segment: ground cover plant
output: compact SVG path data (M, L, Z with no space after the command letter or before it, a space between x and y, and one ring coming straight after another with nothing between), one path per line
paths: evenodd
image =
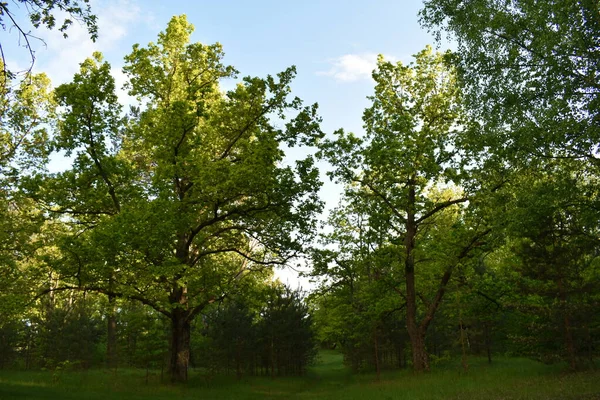
M191 371L189 383L185 387L161 384L159 371L153 371L148 378L143 370L120 370L112 372L106 370L37 372L0 372L0 399L50 399L54 398L73 399L79 398L94 399L172 399L176 398L233 399L392 399L594 399L600 398L600 390L597 385L599 371L589 371L572 374L565 373L566 365L548 365L522 358L500 358L490 365L484 358L472 359L469 371L464 371L459 361L442 363L432 374L416 375L410 371L385 371L378 380L375 372L354 375L351 370L343 365L343 355L334 351L322 351L319 360L304 377L250 377L239 380L232 376L208 378L200 371Z

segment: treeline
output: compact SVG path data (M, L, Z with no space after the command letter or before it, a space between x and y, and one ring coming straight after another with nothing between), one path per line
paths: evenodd
M106 299L93 293L72 293L65 299L55 296L52 302L43 307L11 321L4 321L0 328L2 340L0 356L3 368L32 369L82 369L107 366L107 320L108 305ZM167 342L166 325L163 317L132 302L119 303L119 311L116 316L118 367L150 367L154 369L163 365Z
M546 296L523 286L520 276L500 281L501 277L488 271L475 287L467 288L461 284L451 287L445 301L429 328L426 344L432 367L451 359L460 359L467 370L473 357L486 358L491 364L498 357L528 357L545 363L572 362L580 369L595 368L600 351L600 319L595 311L598 287L596 283L585 288L568 289L569 308L562 307L552 291L543 290ZM313 295L317 306L314 316L318 330L318 337L321 348L339 349L344 355L345 363L356 372L373 372L387 369L410 368L412 352L403 314L404 302L388 292L378 291L379 310L373 311L375 296L369 297L357 283L352 297L345 287L326 294ZM548 286L548 282L529 280L528 285ZM566 331L565 317L570 322Z
M317 349L313 322L301 292L282 285L269 285L262 288L252 301L239 296L215 305L199 318L192 328L191 366L206 375L231 373L239 377L247 375L302 375L314 360ZM27 369L84 369L110 366L107 353L107 317L111 307L104 297L91 293L70 292L67 296L53 296L52 301L44 302L44 306L27 315L0 323L0 368ZM137 367L167 374L169 362L169 321L163 316L133 301L118 301L115 316L117 339L112 368Z

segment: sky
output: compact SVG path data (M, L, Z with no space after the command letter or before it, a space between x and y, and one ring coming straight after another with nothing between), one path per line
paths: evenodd
M91 0L92 12L98 16L99 38L94 44L84 27L75 22L67 32L69 38L63 39L61 32L42 29L31 31L45 42L32 40L32 47L35 51L34 72L46 72L54 85L68 82L83 60L99 50L110 63L118 87L127 80L121 70L124 56L130 53L132 46L137 43L143 46L156 39L159 32L163 31L172 16L184 14L195 27L192 39L206 44L221 43L225 52L224 62L234 66L240 73L240 77L273 75L292 65L297 66L297 76L292 85L293 95L298 96L307 104L318 103L324 132L329 134L340 128L360 134L362 130L362 112L370 104L367 98L373 91L372 71L378 54L383 54L387 60L407 62L428 44L434 45L434 37L418 24L418 12L422 5L422 0L311 0L295 1L273 0L231 0L227 1L203 0ZM9 70L26 69L30 63L28 50L19 47L17 32L13 29L0 32L0 37ZM323 173L324 186L321 192L327 210L335 206L339 199L340 188L333 185ZM311 286L306 280L298 279L294 270L287 269L276 272L281 280L292 285ZM66 160L54 159L53 168L64 168ZM123 104L131 101L124 90L118 94ZM235 82L223 82L223 87L233 86ZM24 9L16 15L25 18ZM324 173L327 165L320 165Z

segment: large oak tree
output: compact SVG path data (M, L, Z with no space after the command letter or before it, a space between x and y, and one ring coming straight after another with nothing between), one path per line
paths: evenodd
M64 266L74 283L63 288L80 287L113 296L138 300L168 317L171 322L171 370L173 381L186 381L190 355L190 323L207 305L221 299L236 287L236 282L254 269L283 264L300 253L314 231L315 216L322 206L316 194L320 184L311 156L286 166L281 145L312 144L321 135L315 106L304 107L298 98L290 98L290 83L295 73L294 67L264 79L248 77L226 94L218 85L222 79L236 77L237 70L222 63L223 53L220 44L206 45L189 41L193 28L184 15L173 18L155 43L134 46L124 69L129 78L129 93L140 101L125 121L122 117L109 67L98 54L84 63L72 82L56 88L57 97L64 111L58 123L55 147L74 155L73 167L61 173L40 177L36 197L71 229L72 235L65 241Z

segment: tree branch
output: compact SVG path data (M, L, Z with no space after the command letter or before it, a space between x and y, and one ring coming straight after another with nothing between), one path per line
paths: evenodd
M151 307L160 313L170 318L171 316L171 312L160 306L155 302L143 296L126 294L121 292L118 292L101 287L93 286L73 286L67 285L54 288L49 288L44 290L36 295L29 304L31 304L43 296L51 292L72 290L77 291L86 291L100 293L105 295L139 301L143 304Z
M466 246L464 246L454 263L450 264L446 269L443 275L437 292L433 300L429 306L426 314L419 327L422 332L426 331L440 304L445 293L446 288L454 269L462 260L468 256L472 249L478 246L479 240L491 232L489 228L473 236L472 238Z
M465 202L469 200L469 198L465 197L462 198L446 201L437 205L431 210L416 220L416 224L419 224L439 212L452 205L461 203Z

